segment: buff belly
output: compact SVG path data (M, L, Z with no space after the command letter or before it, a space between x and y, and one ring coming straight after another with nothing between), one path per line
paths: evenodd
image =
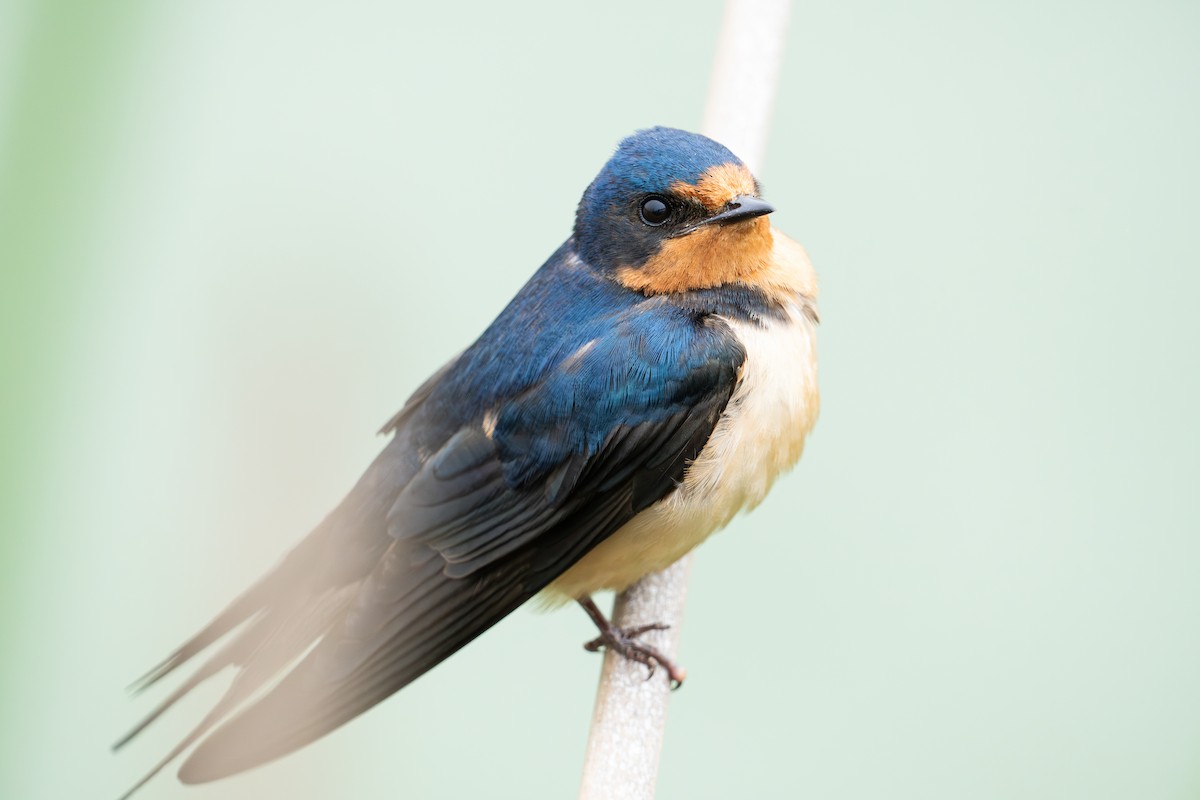
M769 322L764 326L727 320L748 353L737 387L717 427L696 460L687 468L682 483L674 492L627 523L556 580L545 592L544 599L552 605L605 589L621 590L648 573L663 569L696 547L740 512L761 503L777 477L796 463L817 415L819 402L814 320L802 299L788 306L788 319Z

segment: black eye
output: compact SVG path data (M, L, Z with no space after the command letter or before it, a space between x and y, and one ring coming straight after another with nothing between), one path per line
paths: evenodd
M670 209L662 197L652 196L642 201L640 208L640 217L645 224L652 226L658 226L666 222L670 215Z

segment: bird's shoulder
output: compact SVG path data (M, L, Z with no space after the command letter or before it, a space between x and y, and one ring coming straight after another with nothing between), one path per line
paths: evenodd
M478 339L416 392L405 408L427 429L447 431L508 409L532 425L540 413L548 420L559 415L567 403L575 416L611 417L634 407L654 408L656 400L669 401L684 377L694 383L717 378L714 373L736 368L744 353L724 317L742 315L748 318L771 311L743 290L732 290L723 297L697 292L679 296L645 296L587 268L569 239L534 275Z

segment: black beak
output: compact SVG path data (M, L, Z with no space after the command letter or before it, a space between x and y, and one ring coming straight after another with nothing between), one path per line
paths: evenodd
M736 197L727 204L726 209L706 220L701 224L726 224L745 220L772 213L775 208L757 197L743 195Z

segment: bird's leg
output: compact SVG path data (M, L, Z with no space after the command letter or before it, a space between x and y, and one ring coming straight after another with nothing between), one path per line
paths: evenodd
M656 667L660 666L667 671L672 689L678 689L682 684L686 676L686 670L674 663L655 648L636 639L648 631L665 630L670 627L662 623L653 623L622 629L612 624L604 615L589 596L585 595L577 601L600 630L600 636L584 644L584 648L592 653L604 649L612 650L625 658L647 666L649 673L647 680L654 675Z

